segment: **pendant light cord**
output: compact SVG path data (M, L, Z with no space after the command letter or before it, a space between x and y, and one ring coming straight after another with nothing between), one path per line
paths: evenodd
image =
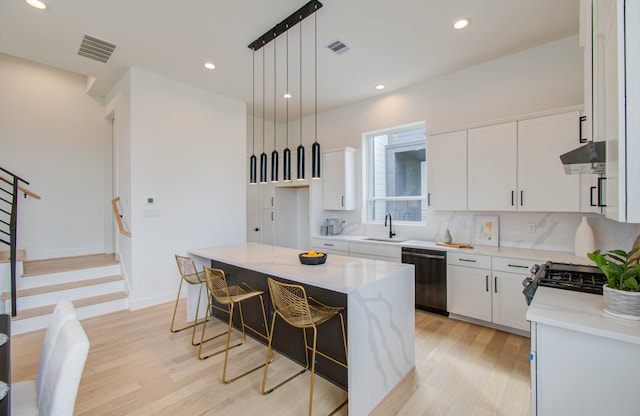
M286 94L290 95L289 86L289 69L288 71L289 65L289 45L288 24L286 27L287 31L286 32ZM290 147L289 146L289 133L288 135L289 129L289 102L290 98L286 98L286 103L286 148Z
M302 145L302 23L300 23L300 28L299 32L300 36L300 46L299 44L300 52L300 65L299 69L300 73L300 77L299 81L300 85L300 102L299 106L300 110L300 122L299 120L300 128L300 145ZM302 21L302 15L300 15L300 21Z
M273 60L274 74L274 92L273 96L274 108L274 118L273 122L274 126L274 152L276 149L276 119L277 115L276 108L276 97L277 85L276 66L277 44L276 34L274 32L274 53L273 51L274 56Z
M318 89L317 74L317 13L314 13L314 55L315 53L314 60L314 76L315 82L314 101L315 99L314 108L314 116L315 138L315 142L317 142L318 135L317 132L317 93ZM317 4L315 8L317 12Z
M255 49L252 55L252 155L255 155Z
M262 52L263 57L262 76L262 121L263 127L262 131L263 135L263 154L265 150L265 52L263 48L263 54Z

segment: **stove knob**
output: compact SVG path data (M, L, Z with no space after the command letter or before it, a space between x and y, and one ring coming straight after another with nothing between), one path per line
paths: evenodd
M522 282L523 287L527 288L526 287L533 282L533 279L529 277L526 277Z
M540 265L536 264L534 264L531 268L530 270L533 276L534 275L538 272L538 271L540 267Z

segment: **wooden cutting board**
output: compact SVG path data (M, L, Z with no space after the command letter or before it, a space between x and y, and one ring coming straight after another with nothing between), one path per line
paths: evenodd
M469 244L455 243L451 243L437 242L436 245L448 247L457 248L462 248L473 249L473 246Z

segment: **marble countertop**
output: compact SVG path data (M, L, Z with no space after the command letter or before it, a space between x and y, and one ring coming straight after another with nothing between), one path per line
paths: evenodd
M530 321L584 333L608 338L640 345L640 321L625 320L608 315L602 310L603 300L602 295L597 295L545 287L538 287L532 302L527 311L526 318Z
M369 240L369 236L353 235L339 235L335 236L313 236L312 238L337 241L360 242L372 244L380 244L393 246L425 248L449 251L464 252L481 255L507 257L531 259L542 263L549 261L580 264L593 264L593 262L587 258L577 256L572 252L511 247L501 247L475 246L471 249L449 247L437 245L436 242L417 240L404 240L400 239L387 241Z
M242 245L204 248L187 250L189 254L211 260L215 260L240 267L310 285L342 293L349 293L352 289L361 287L373 282L397 276L414 267L413 265L329 254L325 264L310 266L301 264L298 257L300 250L276 246L251 243Z

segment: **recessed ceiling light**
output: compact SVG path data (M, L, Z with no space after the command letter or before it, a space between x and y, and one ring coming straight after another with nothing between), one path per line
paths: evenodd
M211 62L205 62L204 65L205 68L210 69L215 69L215 65Z
M283 97L286 99L291 99L292 97L293 96L289 93L288 92L284 93Z
M471 21L471 19L469 18L462 18L458 20L453 24L454 29L462 29L468 26Z
M383 90L385 87L385 85L381 84L379 84L374 87L378 90Z
M25 0L26 2L26 3L35 8L42 10L46 9L46 5L41 1L39 0Z

